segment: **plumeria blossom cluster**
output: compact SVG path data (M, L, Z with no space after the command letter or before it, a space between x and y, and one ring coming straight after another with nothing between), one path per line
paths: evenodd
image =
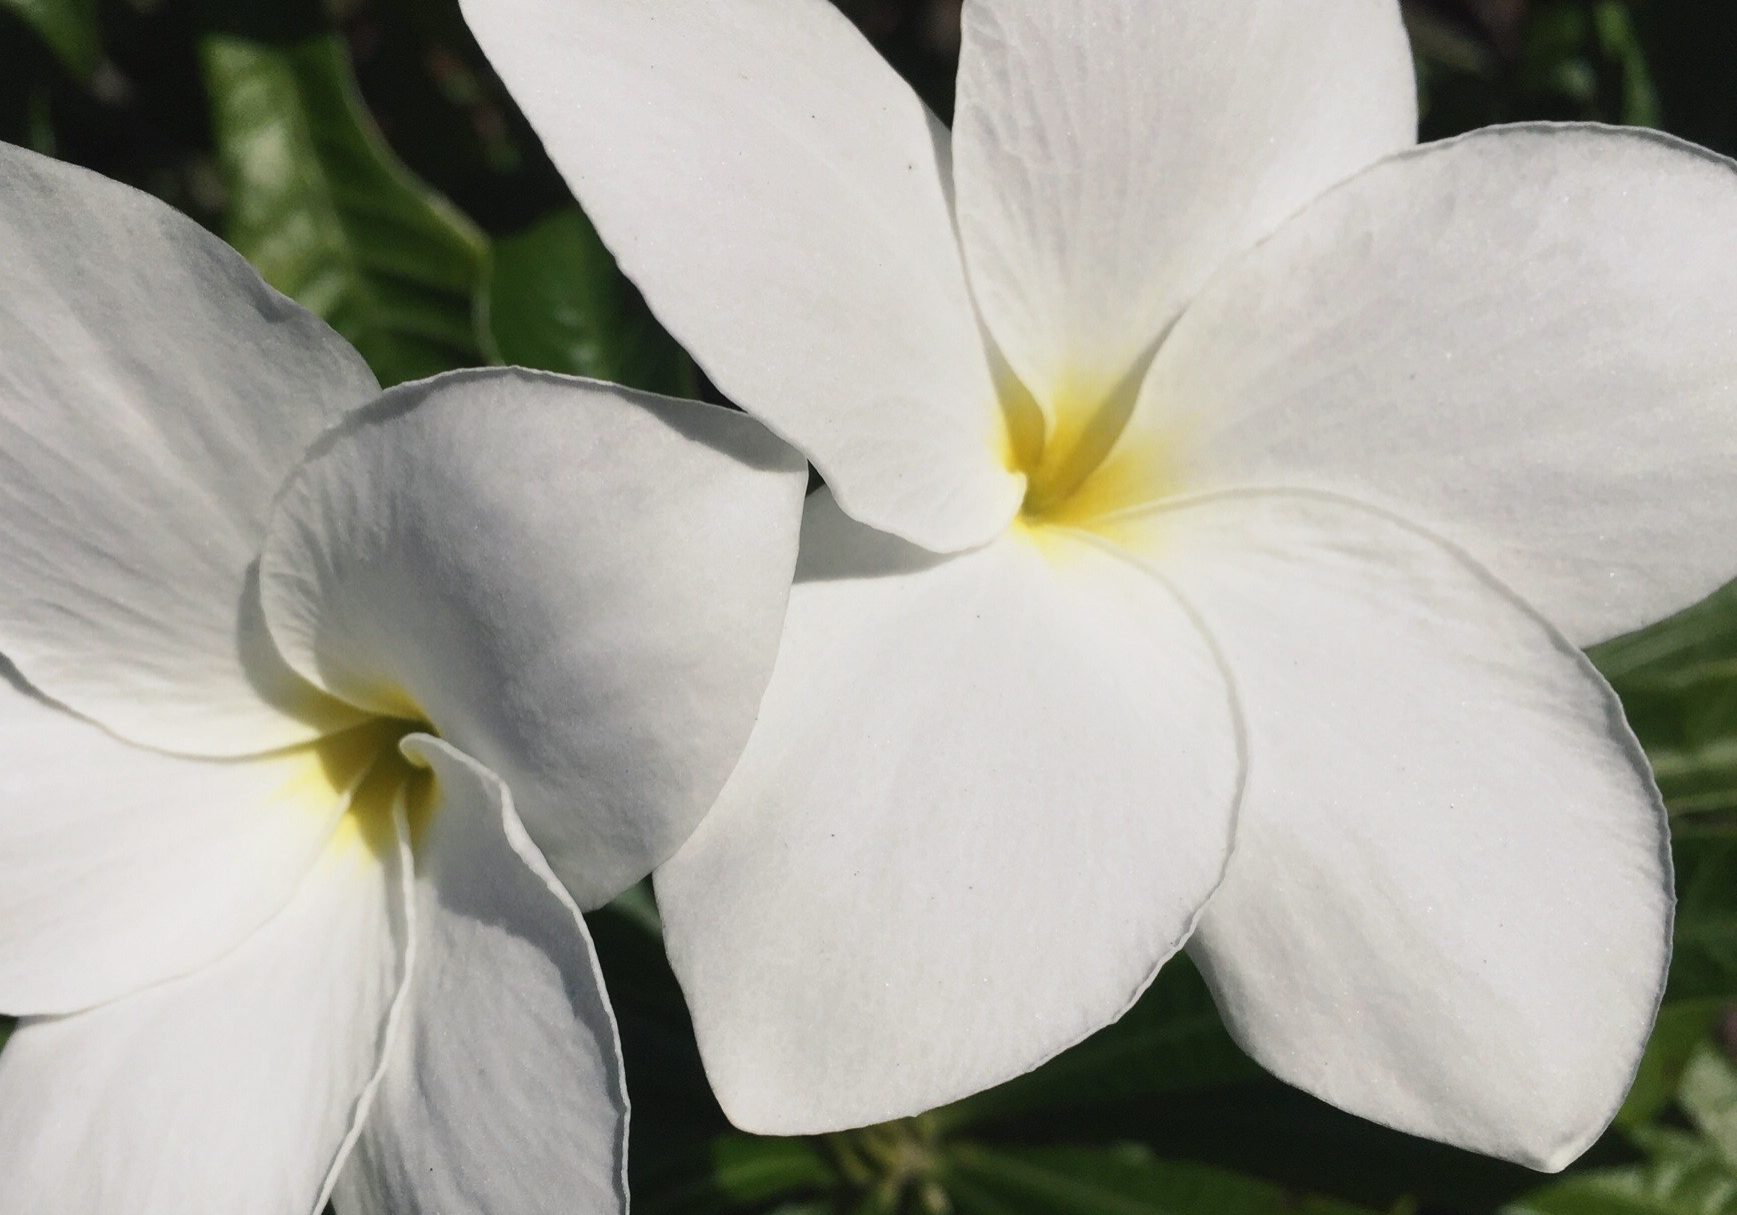
M343 1213L624 1211L626 1102L614 1022L580 914L641 878L689 833L735 762L770 671L788 591L807 470L794 453L738 413L515 370L462 373L383 394L357 355L324 325L266 287L240 258L194 224L135 191L18 149L0 147L0 234L9 267L0 294L0 669L0 1011L25 1017L0 1054L0 1211L65 1215L317 1214L332 1196Z
M1419 150L1410 52L1393 0L966 0L957 120L945 129L825 0L464 0L469 22L621 264L741 414L528 371L463 372L383 393L352 350L194 225L131 190L17 149L0 149L0 747L0 1011L26 1018L0 1056L0 1210L343 1212L623 1210L626 1103L613 1021L581 916L655 868L669 947L719 1100L747 1130L817 1133L915 1113L1018 1074L1115 1019L1180 948L1190 949L1238 1040L1278 1075L1368 1118L1544 1168L1562 1167L1607 1125L1633 1073L1664 983L1673 900L1663 807L1614 696L1577 649L1687 606L1737 571L1737 169L1663 136L1588 127L1510 127ZM806 455L827 483L803 505Z
M692 841L656 875L667 940L719 1099L744 1128L815 1132L910 1114L1018 1074L1116 1018L1177 949L1190 949L1238 1041L1279 1076L1370 1119L1549 1169L1568 1163L1607 1125L1632 1077L1664 984L1673 903L1665 824L1655 785L1611 691L1576 648L1669 615L1737 575L1737 170L1724 159L1654 134L1580 126L1513 126L1417 149L1414 68L1395 0L965 0L956 117L949 132L824 0L463 0L473 30L626 272L724 393L808 455L829 486L808 505L796 586L772 682L744 756Z

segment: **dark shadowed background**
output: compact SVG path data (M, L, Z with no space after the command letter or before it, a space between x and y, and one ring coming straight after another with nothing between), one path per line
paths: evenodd
M1732 1064L1737 986L1737 593L1728 592L1678 619L1594 655L1622 694L1672 807L1682 904L1668 1005L1637 1087L1616 1128L1572 1171L1555 1180L1384 1131L1338 1113L1267 1078L1227 1040L1198 977L1178 960L1129 1018L1028 1077L927 1117L847 1135L768 1141L731 1132L708 1094L678 990L661 954L654 906L643 888L591 919L624 1036L632 1097L635 1202L642 1215L863 1212L1244 1215L1505 1211L1519 1215L1737 1215L1737 1071ZM387 384L481 362L514 362L685 395L711 391L622 279L445 0L0 0L0 138L93 167L159 196L229 239L274 283L344 331ZM1724 0L1417 0L1406 7L1419 59L1425 138L1516 119L1586 119L1657 126L1729 154L1737 150L1737 11ZM837 0L942 115L951 111L958 0Z

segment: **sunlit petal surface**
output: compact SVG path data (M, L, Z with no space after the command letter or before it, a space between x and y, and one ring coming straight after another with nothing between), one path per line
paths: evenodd
M1664 983L1671 929L1671 876L1664 815L1645 760L1610 689L1575 649L1477 565L1414 527L1358 505L1306 494L1235 494L1159 512L1146 521L1155 563L1212 625L1247 707L1250 767L1234 860L1191 945L1238 1040L1272 1071L1346 1109L1398 1128L1554 1170L1576 1158L1604 1129L1628 1089Z
M73 1016L22 1023L0 1054L0 1170L7 1209L61 1215L188 1215L192 1212L247 1212L251 1215L307 1215L318 1210L327 1177L345 1145L386 1046L391 1010L407 975L404 865L388 807L361 831L340 834L283 911L228 956L192 975Z
M238 255L193 222L138 191L20 149L0 144L0 245L6 252L0 311L0 651L45 693L139 742L202 755L239 755L291 745L355 720L284 670L265 635L249 585L275 491L323 426L377 393L376 382L354 351L322 323L268 288Z
M725 1109L740 1126L765 1133L832 1129L910 1114L1019 1074L1115 1018L1183 941L1223 869L1240 771L1235 711L1211 646L1160 581L1089 543L1015 536L970 555L942 560L848 520L825 494L812 499L786 637L758 725L740 765L691 844L657 874L670 956L688 994L710 1075Z
M970 302L948 202L947 132L827 0L469 0L463 6L472 29L612 251L663 321L726 395L804 450L854 517L936 549L960 549L989 539L1013 517L1022 487L1005 466L1006 429Z
M766 684L782 623L806 473L798 456L742 414L554 376L504 371L468 373L395 390L322 442L285 490L263 564L264 599L274 634L295 669L347 700L386 714L431 722L443 738L502 775L529 829L582 906L601 904L644 875L686 838L736 762Z
M1462 544L1579 645L1660 620L1714 590L1737 572L1737 177L1732 162L1653 133L1588 127L1492 129L1393 159L1325 197L1214 282L1163 347L1122 444L1136 463L1161 447L1173 466L1166 493L1247 485L1311 485L1384 500ZM1120 475L1113 455L1104 476Z
M96 726L46 702L16 681L0 681L0 732L9 748L0 778L0 1001L0 1014L67 1013L188 972L228 952L284 906L339 827L353 791L383 745L379 731L366 729L328 742L250 760L206 761L174 758L118 741Z
M1005 356L1055 422L1059 399L1108 395L1144 361L1168 325L1219 263L1253 243L1326 188L1416 140L1416 92L1410 48L1394 0L1314 0L1309 4L1232 0L967 0L955 132L959 223L978 303Z

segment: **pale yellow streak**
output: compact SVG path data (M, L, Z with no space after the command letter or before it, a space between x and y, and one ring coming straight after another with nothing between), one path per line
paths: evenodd
M1052 528L1089 532L1120 542L1125 539L1123 521L1132 512L1173 495L1181 480L1175 444L1150 433L1126 431L1138 386L1132 380L1108 388L1102 379L1076 374L1046 393L1048 435L1033 442L1028 428L1022 440L1012 440L1006 453L1010 468L1026 475L1029 489L1015 532L1039 543ZM1030 416L1037 404L1016 385L1006 411L1009 417ZM1066 552L1066 546L1045 545L1046 553Z
M425 727L410 721L378 717L368 723L284 754L276 760L289 768L277 800L291 812L319 815L333 824L327 853L348 854L362 852L381 860L395 848L393 815L401 800L411 826L413 844L425 828L433 806L433 774L405 759L397 745L406 734Z

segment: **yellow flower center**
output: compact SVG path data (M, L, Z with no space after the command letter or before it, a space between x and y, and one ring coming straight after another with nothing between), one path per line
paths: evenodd
M1008 425L1008 467L1027 476L1027 488L1019 523L1026 530L1053 527L1108 533L1114 516L1165 497L1176 480L1173 453L1154 439L1127 429L1138 391L1137 378L1110 387L1080 376L1046 394L1045 408L1018 384L1004 390L1003 405Z
M297 750L295 771L285 791L286 799L317 814L336 814L331 847L342 851L361 849L383 860L396 846L395 816L401 809L409 826L412 844L419 840L432 813L434 786L433 773L405 758L398 744L410 733L431 732L427 723L380 717Z

